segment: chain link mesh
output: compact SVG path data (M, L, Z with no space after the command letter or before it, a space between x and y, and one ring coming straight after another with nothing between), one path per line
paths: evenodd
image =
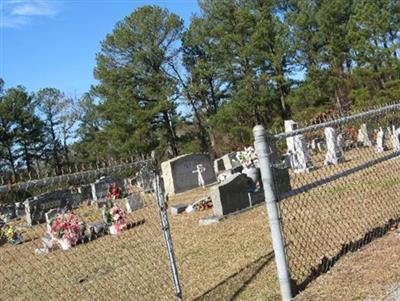
M78 241L77 245L66 251L56 247L49 252L44 251L42 238L47 231L46 223L29 226L24 217L8 220L7 225L14 225L23 238L23 244L13 245L3 240L0 246L0 285L1 289L0 300L173 300L175 296L172 275L160 219L160 209L155 192L144 193L143 190L129 184L125 187L126 197L139 194L143 200L143 206L127 215L127 228L115 236L102 231ZM69 189L86 183L90 183L100 175L130 177L141 169L146 169L146 174L152 176L146 182L152 182L155 175L148 161L120 164L116 166L46 178L2 187L2 200L5 201L16 198L18 194L31 195L63 189ZM88 200L80 202L79 207L71 210L87 225L102 221L102 210ZM114 201L125 210L125 199L121 199Z
M297 171L293 168L288 168L291 187L289 191L280 193L279 200L279 207L290 273L298 289L302 289L313 279L321 273L326 271L342 256L350 251L354 251L375 238L381 236L400 220L400 153L393 142L393 135L399 135L398 131L393 134L393 125L400 124L399 105L392 105L383 108L303 128L289 134L282 133L275 136L278 158L284 158L288 148L286 139L299 134L297 141L302 140L312 163L306 171ZM343 156L342 161L337 164L325 165L327 150L324 130L327 126L333 127L337 135L341 134L343 140L337 144ZM362 126L371 128L369 140L371 144L360 138L359 130ZM378 152L377 138L380 127L384 132L384 151ZM311 147L311 141L316 138L323 143L319 147Z

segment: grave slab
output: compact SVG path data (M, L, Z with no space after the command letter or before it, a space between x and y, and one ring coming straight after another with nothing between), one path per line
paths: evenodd
M221 219L221 217L219 216L214 215L206 217L200 219L199 221L199 225L208 225L218 223Z
M183 204L177 204L172 206L171 207L171 214L173 215L177 215L185 211L188 206L189 205Z

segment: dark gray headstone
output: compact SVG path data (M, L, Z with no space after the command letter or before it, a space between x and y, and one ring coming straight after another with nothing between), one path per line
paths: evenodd
M134 194L136 193L129 195L126 199L126 208L128 213L130 213L139 209L143 208L144 204L144 203L143 199L140 194Z
M198 173L196 172L198 164L203 166L205 171L201 173L205 186L216 182L216 177L213 165L208 154L185 154L168 161L162 162L161 166L165 189L166 193L170 196L190 190L199 187L199 180Z
M265 198L264 196L264 192L262 191L257 191L255 192L249 192L248 194L250 205L250 207L252 207L263 202Z
M117 184L120 189L121 189L123 195L124 191L124 179L121 177L115 176L111 176L109 177L104 177L91 184L92 199L95 200L101 199L107 197L108 193L109 193L109 189L112 184Z
M250 203L248 195L249 185L249 180L246 175L242 174L235 174L222 183L218 185L211 188L211 196L213 204L213 210L215 215L220 216L226 215L249 207Z
M78 192L81 196L82 201L87 200L93 199L92 198L92 190L91 185L85 185L78 187Z
M288 169L284 164L275 164L272 166L272 170L274 181L274 187L276 195L278 196L282 194L291 190L290 178L289 174Z
M45 213L52 209L60 208L64 208L68 209L75 208L79 206L80 198L78 194L73 193L68 189L66 190L59 190L43 194L32 198L28 198L24 203L25 207L25 217L29 225L32 225L45 222Z

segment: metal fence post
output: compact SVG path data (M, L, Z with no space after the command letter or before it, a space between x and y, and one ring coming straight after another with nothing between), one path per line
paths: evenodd
M178 301L182 301L182 292L179 279L178 272L175 255L173 247L172 238L170 232L170 230L167 213L167 209L165 204L164 191L162 181L160 175L156 173L154 181L154 189L159 207L160 216L163 233L164 239L166 244L168 257L170 264L172 274L173 278L173 282L175 290L176 298Z
M263 126L259 125L254 127L253 132L255 139L255 147L259 162L264 190L266 204L272 240L280 287L282 300L286 301L291 300L292 296L290 279L284 244L283 236L281 228L277 203L277 198L275 194L272 169L270 159L270 148L267 142L266 132Z

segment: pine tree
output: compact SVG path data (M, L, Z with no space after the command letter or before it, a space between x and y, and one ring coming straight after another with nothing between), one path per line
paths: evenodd
M144 6L136 10L122 21L118 22L112 33L108 35L102 43L101 51L97 56L97 64L95 70L95 76L101 83L92 90L93 94L101 99L99 107L104 123L104 131L107 137L109 148L112 154L119 156L125 155L142 157L156 147L162 145L165 140L174 156L178 154L177 139L175 131L176 101L179 97L178 84L175 78L171 76L170 63L177 57L179 49L178 45L183 27L183 21L176 15L171 13L167 10L156 6Z

